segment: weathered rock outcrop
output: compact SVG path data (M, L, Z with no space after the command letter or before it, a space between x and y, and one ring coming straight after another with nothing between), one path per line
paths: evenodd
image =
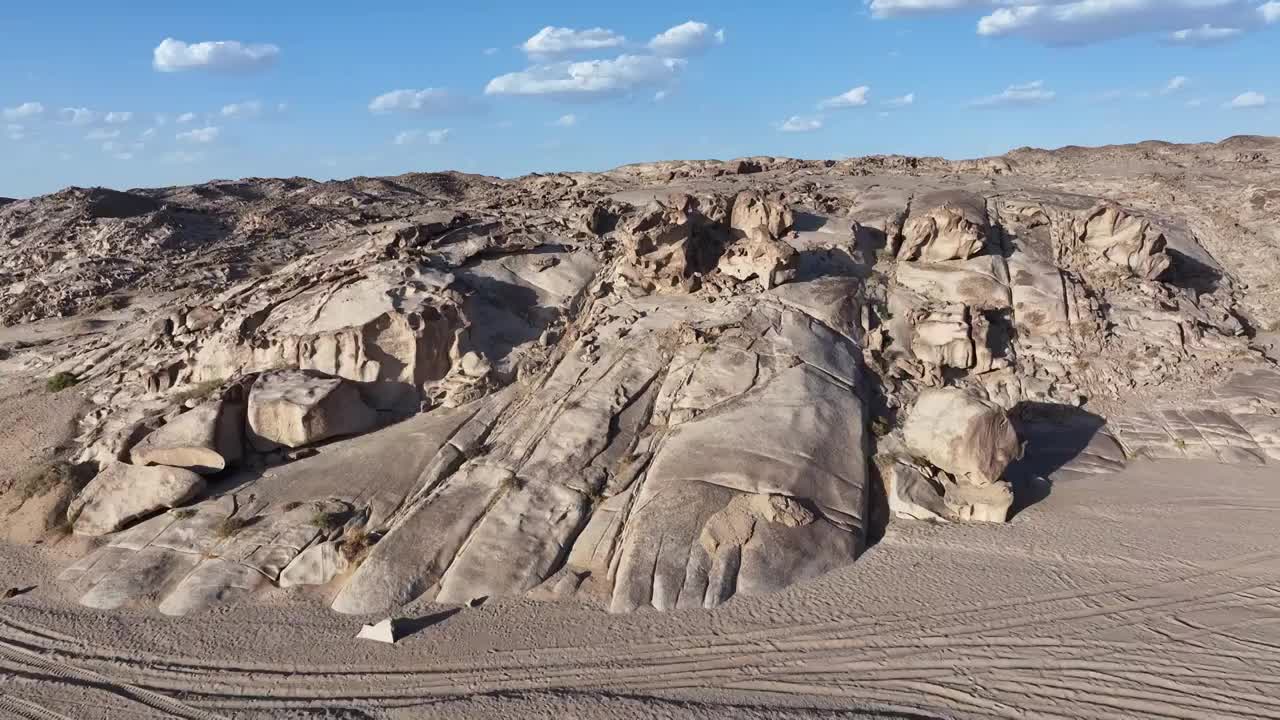
M247 416L251 442L260 450L270 450L277 446L296 448L314 444L333 437L363 433L377 424L377 415L364 402L354 385L340 378L296 371L276 371L262 374L256 379L249 394Z
M1112 264L1127 269L1139 278L1154 280L1160 277L1170 266L1171 260L1166 251L1167 244L1163 235L1155 231L1148 220L1134 216L1113 205L1103 205L1091 211L1078 225L1077 237L1084 246Z
M771 592L854 561L881 518L876 478L895 519L1001 522L1052 482L1117 470L1135 457L1200 458L1243 465L1280 461L1280 393L1269 312L1280 298L1254 266L1278 263L1265 163L1234 166L1193 188L1184 169L1123 183L1108 174L1132 150L1116 148L962 162L893 156L827 162L769 158L641 164L603 173L548 174L508 180L447 173L343 181L249 180L119 194L73 191L0 207L0 314L7 323L42 320L0 348L0 378L73 374L87 404L70 456L102 471L76 502L84 532L105 532L104 544L64 573L82 603L102 608L147 603L175 616L248 598L263 587L325 584L340 612L385 612L417 599L454 603L501 595L583 599L617 611L718 606L733 595ZM1245 210L1209 201L1239 176ZM1241 149L1201 146L1191 150L1201 163ZM167 478L145 493L143 476Z
M149 434L129 451L134 465L163 465L188 469L204 475L225 470L240 459L242 452L244 413L244 404L216 400L206 402L172 420Z
M86 535L103 535L119 530L131 522L166 508L179 506L198 496L205 488L205 481L198 475L188 470L166 467L143 467L114 462L103 469L70 504L67 513L68 519L76 533Z
M965 260L981 253L986 246L991 229L984 198L974 194L953 191L930 193L912 201L911 214L902 230L902 241L896 256L901 260L922 260L930 262L940 262L952 260Z

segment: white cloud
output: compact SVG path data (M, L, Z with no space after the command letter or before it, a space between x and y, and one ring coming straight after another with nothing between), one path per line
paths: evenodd
M79 126L90 124L95 121L97 114L86 108L64 108L58 111L61 121L65 124Z
M220 128L215 126L195 129L176 134L177 141L205 144L214 142L220 134Z
M1161 94L1169 95L1184 89L1187 85L1190 79L1185 76L1180 75L1172 78L1161 91Z
M1227 41L1243 32L1280 19L1280 1L1274 0L1260 4L1260 0L865 0L875 18L887 18L957 11L986 12L977 20L977 34L990 37L1020 36L1051 45L1082 45L1129 35L1171 32L1170 41L1187 44Z
M669 93L667 90L659 90L654 93L653 102L663 102L668 97Z
M153 137L156 134L157 130L154 126L144 131L140 136L141 138L146 139Z
M416 142L423 134L423 130L409 130L407 131L403 131L397 134L392 142L397 145L407 145Z
M1217 27L1206 24L1196 28L1191 28L1179 30L1170 34L1169 40L1176 44L1200 46L1210 45L1225 42L1235 38L1244 33L1240 28Z
M196 117L195 113L187 112L179 115L176 119L176 123L181 124L186 124L192 122Z
M858 107L865 106L868 102L867 96L870 89L868 86L859 86L839 95L823 100L818 104L819 109L832 109Z
M546 26L519 46L529 56L537 58L548 58L569 53L607 49L623 46L626 42L625 37L603 28L580 30L562 27Z
M885 105L891 107L905 107L913 105L915 101L915 97L914 93L909 93L899 97L892 98L884 102Z
M5 134L8 139L15 141L23 140L26 137L25 128L22 124L11 123L6 126L5 130Z
M705 23L692 20L671 28L657 35L649 41L648 46L653 52L663 56L683 58L702 53L714 46L725 43L725 33L723 29L714 31Z
M812 117L792 116L782 123L779 127L780 132L796 133L817 131L823 127L823 119L820 117Z
M1265 107L1268 103L1266 96L1260 93L1253 91L1249 91L1239 95L1226 105L1232 109L1252 109Z
M160 72L176 72L197 69L216 71L247 71L265 68L274 63L281 53L280 47L272 44L243 44L237 41L215 41L190 44L167 37L153 51L153 67Z
M398 133L394 139L394 144L399 145L407 145L415 143L425 137L428 144L435 145L443 144L451 133L451 129L447 128L427 131L419 130L409 130Z
M622 93L639 87L659 85L671 80L684 68L686 61L681 59L631 55L622 55L612 60L597 60L534 66L521 71L502 75L491 80L484 91L488 95L552 95L585 97Z
M26 102L15 107L3 109L2 114L4 119L13 121L33 118L42 115L45 109L41 103L37 102Z
M261 113L263 106L260 101L245 101L247 102L229 104L221 108L220 114L225 118L236 119L245 119L257 117Z
M133 112L109 112L104 116L104 121L109 124L124 124L131 121L133 117Z
M407 112L422 112L433 113L461 111L471 106L472 102L445 89L427 88L422 90L403 89L391 91L375 98L369 103L368 108L372 113Z
M108 140L118 138L121 134L119 130L100 129L94 129L88 132L85 139L93 141L104 140Z
M1002 93L977 99L969 103L973 107L1026 106L1046 103L1051 101L1056 97L1056 93L1045 88L1042 80L1029 83L1007 87Z
M561 127L571 127L577 124L577 117L573 114L564 114L552 123L554 126Z
M868 0L868 5L874 17L879 18L888 18L897 16L982 7L993 4L984 0Z

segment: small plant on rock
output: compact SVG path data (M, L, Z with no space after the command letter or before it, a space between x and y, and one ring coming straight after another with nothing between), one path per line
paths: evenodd
M46 388L49 393L56 393L79 384L79 379L75 374L63 371L50 376L46 382Z
M225 519L214 528L214 533L217 538L224 539L232 537L236 535L244 529L252 524L251 520L243 517L233 516Z

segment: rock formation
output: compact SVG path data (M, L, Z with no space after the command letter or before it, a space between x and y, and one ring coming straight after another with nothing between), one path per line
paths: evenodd
M70 504L71 530L103 541L61 574L68 591L93 608L151 605L173 616L247 600L265 586L326 585L338 612L386 614L418 598L456 604L499 595L582 599L616 611L714 607L737 595L769 593L855 561L885 517L940 522L1003 522L1029 501L1027 482L1114 471L1137 457L1188 457L1254 465L1280 462L1280 377L1266 344L1278 291L1256 285L1255 266L1278 261L1273 196L1256 190L1280 183L1265 162L1197 178L1214 192L1179 187L1172 202L1105 171L1138 150L1119 148L1077 153L1022 150L979 163L890 156L823 162L770 158L633 165L602 173L537 175L510 180L446 173L328 182L253 179L128 193L76 189L0 207L0 318L14 330L0 346L0 374L36 378L67 372L88 404L66 459L97 474ZM1179 149L1202 164L1233 162L1240 149L1208 145ZM1207 197L1254 197L1232 214ZM1280 157L1276 143L1255 138L1256 152Z

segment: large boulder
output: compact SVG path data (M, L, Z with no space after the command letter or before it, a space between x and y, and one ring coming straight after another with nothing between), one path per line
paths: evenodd
M758 230L749 237L734 243L727 248L717 264L721 272L742 281L757 278L764 290L768 290L796 278L798 271L798 252L784 241L771 239Z
M1090 251L1117 266L1127 269L1140 278L1156 280L1170 267L1172 261L1166 250L1166 240L1164 235L1154 230L1148 220L1129 214L1115 205L1105 204L1092 209L1079 224L1077 237Z
M251 440L258 449L265 450L278 446L296 448L317 443L333 437L363 433L377 425L377 413L366 405L356 387L344 379L301 371L278 371L263 374L257 378L249 394L248 411L248 424L252 432Z
M923 260L933 262L967 259L981 253L985 246L990 230L990 224L985 199L973 194L959 191L928 193L913 202L910 216L902 231L902 243L896 256L901 260Z
M85 535L104 535L123 528L132 521L164 509L181 505L197 497L205 489L205 481L197 474L186 469L167 467L144 467L115 462L103 469L69 505L67 515L75 533Z
M927 389L919 395L903 427L904 442L911 452L971 485L983 486L998 482L1008 464L1021 456L1021 446L1016 432L1003 409L995 404L954 388Z
M763 229L771 239L781 238L794 225L794 215L790 208L779 200L751 190L744 190L734 198L730 220L730 228L749 237L757 229Z
M203 404L179 416L148 435L131 450L130 458L135 465L162 465L185 468L204 475L222 471L241 458L243 405L215 400Z
M625 251L625 257L618 274L629 284L645 291L687 292L697 288L696 274L714 263L713 253L699 227L702 216L693 197L679 194L652 203L639 213L627 219L617 230Z

